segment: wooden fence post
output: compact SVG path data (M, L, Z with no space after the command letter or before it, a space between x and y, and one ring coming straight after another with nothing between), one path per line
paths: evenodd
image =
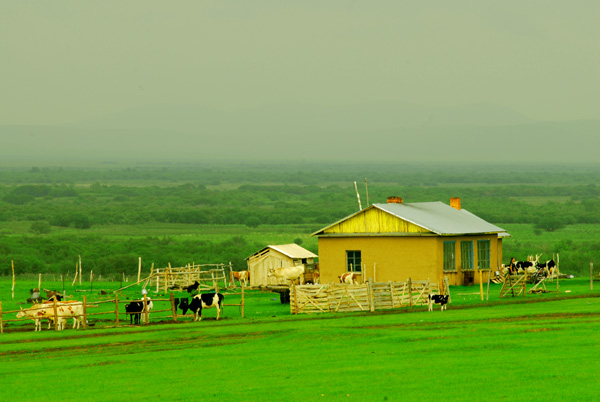
M149 322L149 314L147 306L147 295L145 292L143 295L143 322L144 324L148 324Z
M488 272L487 283L487 289L486 300L490 301L489 300L489 292L490 288L491 274L491 268Z
M82 319L83 329L86 330L87 328L87 300L86 296L83 296L83 315Z
M119 310L118 306L119 306L118 294L115 294L115 307L116 323L116 327L119 327Z
M294 295L295 309L295 313L293 314L297 315L298 313L298 301L297 294L296 285L292 285L293 287Z
M370 312L374 312L375 311L375 307L373 291L372 285L373 283L371 279L370 278L367 282L367 294L369 301L369 306ZM393 293L392 295L392 309L393 307ZM392 287L390 290L391 294L393 292ZM390 284L391 286L391 282L390 280Z
M452 301L451 297L449 284L448 277L446 276L444 276L444 283L445 295L446 293L449 297L449 298L448 302L451 303Z
M485 300L484 299L483 292L483 284L482 271L478 268L479 273L480 289L481 301Z
M14 260L11 260L12 270L12 299L14 299L15 280L14 262Z
M590 262L590 290L593 290L593 262Z
M241 317L243 318L245 317L244 314L245 303L244 294L245 285L242 285L241 287L242 291L241 300Z
M78 274L78 265L76 262L76 267L74 279L72 285L73 286L75 286L77 280Z
M156 293L160 292L159 291L160 281L160 269L158 268L156 268Z
M174 295L171 291L170 295L171 307L173 319L173 321L177 322L177 307L175 306Z
M0 334L3 333L3 318L2 305L2 301L0 301Z
M54 297L53 307L54 317L54 323L55 331L59 330L58 329L58 322L57 297ZM41 273L40 276L41 278Z
M413 306L412 299L412 282L410 277L409 276L407 283L408 281L408 289L409 303L409 307L411 307Z

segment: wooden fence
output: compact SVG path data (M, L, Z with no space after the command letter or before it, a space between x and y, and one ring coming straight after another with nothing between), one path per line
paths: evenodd
M231 264L227 265L223 264L189 264L184 267L175 267L157 268L149 278L149 286L156 286L157 292L161 287L166 293L169 289L178 288L182 288L194 283L196 281L200 283L199 290L216 290L220 288L229 288L228 277L231 275L225 272L231 270Z
M182 318L193 318L193 316L178 314L176 299L171 292L170 298L160 299L156 298L150 299L144 294L143 298L138 300L121 300L117 294L114 299L87 303L87 297L83 295L83 301L69 301L69 304L73 306L83 305L83 313L75 317L82 317L82 323L83 329L87 329L89 317L101 316L108 317L108 321L113 321L116 328L123 324L123 316L127 320L129 315L134 313L128 313L124 311L124 305L133 302L143 302L142 321L143 324L148 324L151 318L155 321L176 321ZM0 300L0 333L4 333L6 323L12 322L31 321L31 318L9 319L5 319L3 315L16 314L22 310L4 311ZM225 295L241 295L241 300L240 304L223 304L223 306L236 306L240 307L241 317L244 318L245 299L244 294L244 288L242 285L241 292L237 293L228 293ZM64 302L56 302L45 305L43 309L53 309L54 314L52 318L54 321L54 329L58 331L58 318L57 306ZM106 304L114 304L114 307L106 308L101 311L96 312L93 310ZM147 306L151 299L154 308L149 312ZM35 304L29 308L35 309L37 305ZM130 324L125 321L125 325Z
M356 285L338 284L306 285L292 286L290 293L290 308L292 314L336 312L367 311L372 311L422 305L427 305L429 293L440 293L440 287L438 283L427 281L413 281L409 280L404 282L368 282Z

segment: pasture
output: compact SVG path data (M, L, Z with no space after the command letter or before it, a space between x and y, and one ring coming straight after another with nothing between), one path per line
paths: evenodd
M499 285L492 285L489 301L481 302L476 287L451 287L453 302L445 312L427 312L425 306L370 314L355 313L291 316L287 305L281 305L276 294L248 292L246 303L246 318L242 319L236 307L225 308L223 320L214 321L215 310L207 310L207 318L199 323L181 319L176 323L161 321L151 314L151 325L135 327L126 325L118 328L102 321L87 330L34 333L29 322L20 330L4 333L0 337L2 391L13 390L11 400L49 399L59 395L62 401L135 399L185 401L197 399L236 400L484 400L528 400L532 399L586 401L597 399L598 391L595 368L598 353L597 330L600 320L599 284L590 292L588 279L562 280L560 292L498 299ZM8 281L2 281L0 294L6 311L11 304ZM133 289L130 296L137 297L140 289Z

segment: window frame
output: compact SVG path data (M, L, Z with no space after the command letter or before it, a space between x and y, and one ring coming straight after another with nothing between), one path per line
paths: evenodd
M488 239L482 239L477 241L477 266L479 270L491 269L491 241ZM486 245L486 248L481 246Z
M362 272L362 255L361 250L346 250L346 268L347 272L354 272L358 273ZM358 265L358 269L356 269L357 265ZM357 263L358 260L358 264Z
M474 246L472 240L465 241L460 241L461 247L461 271L474 271Z
M443 241L443 272L457 272L456 265L456 241L452 240L453 241Z

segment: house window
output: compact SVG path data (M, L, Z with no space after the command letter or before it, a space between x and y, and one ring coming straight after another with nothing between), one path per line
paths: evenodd
M350 272L361 272L361 251L346 251L347 257L347 271Z
M474 268L473 241L461 241L461 271L469 270L473 270Z
M443 248L443 267L444 271L456 271L455 256L455 241L444 241Z
M490 269L490 240L478 240L477 244L478 246L478 269Z

